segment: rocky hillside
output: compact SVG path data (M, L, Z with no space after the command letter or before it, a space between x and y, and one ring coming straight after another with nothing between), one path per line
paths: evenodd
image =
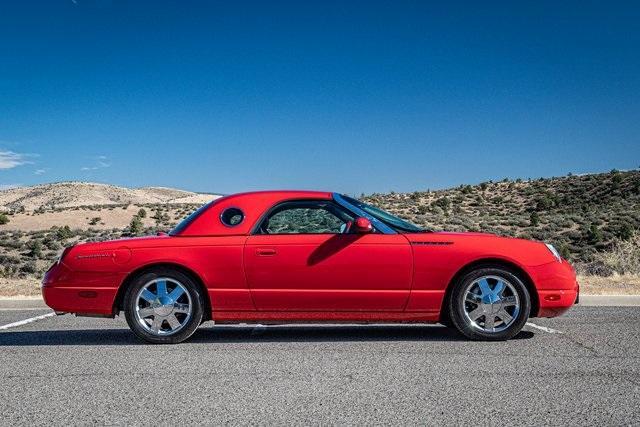
M446 190L368 195L364 199L425 227L437 230L493 232L502 235L530 238L552 243L584 273L606 275L614 273L640 275L640 171L621 172L613 171L609 173L544 179L489 182ZM61 183L0 191L0 204L7 213L0 213L0 279L39 278L65 247L78 242L102 240L141 235L170 230L175 224L202 204L216 197L163 188L129 189L101 184L81 183Z
M531 180L487 182L476 185L464 185L456 188L438 191L420 191L409 193L374 194L364 198L368 201L430 229L457 231L481 231L533 239L554 243L566 257L575 261L589 262L597 251L608 251L616 242L630 240L635 231L640 229L640 171L619 172L614 170L609 173Z
M97 183L77 182L62 182L57 183L15 188L0 191L0 211L6 211L11 212L45 210L86 206L113 205L120 205L133 204L137 205L160 204L202 204L220 196L208 194L200 194L176 189L157 187L147 187L133 189Z

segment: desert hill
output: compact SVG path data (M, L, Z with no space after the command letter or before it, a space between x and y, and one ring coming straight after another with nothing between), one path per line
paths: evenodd
M605 290L611 293L637 293L640 280L640 171L612 171L608 173L529 180L507 180L460 186L452 189L433 191L426 190L409 193L384 193L360 196L365 200L429 229L459 231L484 231L503 235L530 238L552 243L582 272L590 276L581 276L597 294L603 292L597 285L604 279L593 274L607 276ZM111 239L167 231L199 206L219 196L158 187L131 189L102 184L75 182L65 182L0 191L0 216L0 295L39 294L38 280L65 247L78 242Z
M640 171L613 171L606 173L522 180L505 180L498 182L486 182L475 185L463 185L448 190L377 194L365 196L365 200L429 229L456 231L480 231L544 241L555 244L565 256L574 261L588 262L597 251L609 251L617 242L630 240L640 228Z
M0 211L29 211L86 206L113 205L121 205L132 204L137 205L160 204L202 204L219 197L219 195L209 194L202 194L169 188L157 187L146 187L133 189L98 183L82 182L62 182L56 183L14 188L0 191Z

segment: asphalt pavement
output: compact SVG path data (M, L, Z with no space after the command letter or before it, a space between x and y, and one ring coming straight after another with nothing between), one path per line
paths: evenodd
M640 307L576 307L563 317L554 319L534 319L515 339L505 342L470 342L445 327L423 325L401 326L376 325L370 326L215 326L206 322L187 343L163 346L142 344L129 331L123 318L109 319L76 318L70 315L42 317L51 311L27 303L0 306L0 332L0 410L3 424L232 424L401 424L549 425L640 424ZM22 321L40 318L27 324Z

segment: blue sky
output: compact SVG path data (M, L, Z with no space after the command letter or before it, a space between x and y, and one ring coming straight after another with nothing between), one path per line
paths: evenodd
M0 186L69 180L95 181L130 186L160 185L223 193L257 189L282 188L328 189L352 193L433 189L508 177L537 177L636 168L640 165L640 2L397 2L277 2L144 1L26 0L0 3Z

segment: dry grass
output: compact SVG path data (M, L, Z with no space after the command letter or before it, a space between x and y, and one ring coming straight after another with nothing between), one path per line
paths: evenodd
M24 232L28 232L42 230L47 230L54 226L60 227L68 226L72 229L85 229L92 228L98 230L125 229L142 206L134 205L130 205L125 207L105 208L97 208L91 209L85 208L67 209L59 211L49 211L42 213L34 214L33 212L17 213L11 216L11 220L8 224L0 225L0 230L20 230ZM149 227L154 224L154 220L149 217L153 213L147 209L149 215L142 220L144 226ZM101 218L96 224L90 224L91 218ZM170 209L169 213L174 213Z
M623 275L615 274L609 277L591 276L578 275L578 280L582 294L591 295L640 295L640 275L636 274L631 274Z
M0 278L0 297L32 297L41 295L41 290L39 281L33 278Z
M601 252L596 255L595 259L614 273L620 275L636 275L640 274L640 232L632 232L631 237L627 240L618 240L609 251Z

